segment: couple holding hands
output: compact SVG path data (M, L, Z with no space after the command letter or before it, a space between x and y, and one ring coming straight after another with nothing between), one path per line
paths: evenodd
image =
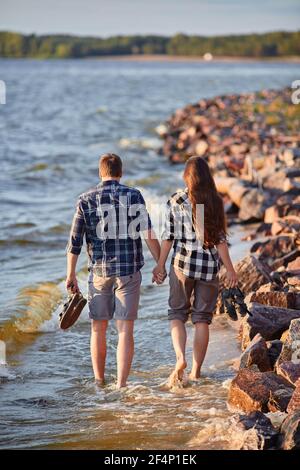
M161 245L157 239L140 190L121 184L122 170L122 160L118 155L108 153L100 156L99 167L100 184L79 196L73 220L67 251L67 272L66 287L74 292L79 292L76 276L76 265L85 237L88 257L88 305L91 322L91 357L96 383L104 384L106 353L106 333L109 320L115 319L118 332L117 363L117 388L126 387L134 353L134 322L137 318L142 277L141 270L144 263L141 233L157 265L153 271L153 281L160 285L167 276L166 262L171 249L173 248L169 277L169 304L168 317L170 321L172 339L176 357L176 364L171 378L181 380L187 365L185 355L187 335L185 325L190 313L194 328L193 360L190 376L191 380L199 379L209 340L209 329L218 296L220 260L225 265L228 287L236 287L238 280L229 253L226 238L226 222L222 198L218 193L207 163L200 157L191 157L186 163L183 177L186 188L173 194L167 202L166 220Z

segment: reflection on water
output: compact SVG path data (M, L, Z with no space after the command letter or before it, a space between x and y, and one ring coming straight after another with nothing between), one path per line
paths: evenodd
M1 77L7 82L7 103L0 113L1 195L0 271L2 293L0 335L8 344L8 365L0 364L0 447L5 448L177 449L194 448L232 448L227 432L230 414L226 406L227 383L233 375L230 362L239 354L235 331L221 317L211 328L211 339L202 380L168 391L164 386L174 361L166 313L168 292L167 284L157 288L151 284L152 262L147 252L143 276L140 315L135 328L136 352L129 387L121 392L115 390L115 358L117 335L113 322L109 327L108 340L107 386L102 389L93 384L89 352L89 323L86 309L73 329L66 332L58 331L57 318L59 306L64 295L65 247L76 196L97 182L97 155L107 151L119 152L125 162L125 183L139 186L148 202L162 202L181 185L181 167L171 167L156 151L160 143L154 130L176 108L205 96L287 85L299 75L299 65L253 63L249 64L141 63L106 61L30 61L0 60ZM234 229L231 240L234 259L242 257L248 245L240 242L241 233ZM86 289L85 255L80 262L79 282L84 294ZM191 358L193 326L188 326L189 362Z

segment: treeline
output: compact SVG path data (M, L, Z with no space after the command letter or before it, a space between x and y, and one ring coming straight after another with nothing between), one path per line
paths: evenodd
M202 36L191 36L183 34L178 34L172 37L148 35L144 36L116 36L108 38L84 37L65 35L45 35L41 36L20 34L11 32L0 32L0 57L7 57L20 58L24 57L43 58L72 58L95 57L109 55L154 54L201 56L208 52L215 56L268 57L300 56L300 31L297 32L276 32L261 34L252 34L208 37Z

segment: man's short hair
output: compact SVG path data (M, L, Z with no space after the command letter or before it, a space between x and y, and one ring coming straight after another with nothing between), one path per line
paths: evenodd
M101 156L99 162L99 167L100 175L106 177L121 177L122 175L122 162L121 158L117 155L112 153L106 153Z

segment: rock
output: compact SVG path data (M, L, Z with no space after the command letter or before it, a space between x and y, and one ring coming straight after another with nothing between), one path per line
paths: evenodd
M295 234L299 233L300 227L300 221L299 217L293 216L285 216L287 217L277 219L272 223L271 230L271 236L275 236L281 233L295 233Z
M286 362L282 362L277 365L276 370L277 374L280 375L290 382L293 385L295 385L297 381L300 377L300 363L294 363L291 361L284 361Z
M281 336L280 340L283 344L287 339L289 334L289 330L288 329L284 331Z
M291 388L279 388L281 389L270 390L270 394L268 402L268 410L271 412L278 412L276 411L284 412L286 411L289 403L291 399L293 393L293 389Z
M287 381L283 378L278 376L273 372L261 372L250 369L240 369L236 377L232 381L230 385L228 397L228 404L231 409L238 409L247 413L258 410L264 412L268 412L270 404L269 401L271 396L275 397L279 401L277 394L282 393L281 404L283 404L283 396L288 394L292 395L293 389ZM280 411L285 411L284 409Z
M284 421L281 427L281 448L284 450L300 450L300 409L288 415Z
M272 291L267 292L263 292L259 291L251 293L247 299L249 299L249 302L254 302L266 305L293 309L295 305L296 301L296 292Z
M298 270L291 266L295 266L296 264L293 265L292 262L297 260L300 255L300 251L297 247L296 249L279 258L275 261L272 264L270 269L275 270L282 266L288 267L290 264L291 268L290 266L291 273L298 274ZM299 269L299 273L300 275L300 271Z
M281 352L283 344L281 340L272 340L274 341L270 341L266 342L268 350L269 359L272 370L273 369L278 358Z
M196 145L195 148L195 152L197 156L202 156L207 152L208 148L208 143L204 140L199 140Z
M297 290L300 290L300 275L296 275L298 276L292 276L287 278L287 283L291 286L297 288Z
M242 221L259 220L263 220L267 202L267 198L265 193L256 189L248 190L241 200L240 208L238 216Z
M262 338L260 334L257 334L249 344L245 351L242 354L239 360L239 368L245 368L250 367L254 364L256 364L258 368L261 372L268 371L272 370L267 346L266 341Z
M288 263L287 268L287 269L289 273L297 275L300 274L300 255L299 253L299 256L295 257L296 258L292 260ZM298 252L300 253L300 251Z
M251 304L247 304L252 316L245 317L241 323L242 342L244 349L258 332L266 340L280 339L282 334L289 326L292 320L300 318L300 311L295 310L269 306L256 303Z
M288 413L291 413L295 411L299 411L300 409L300 380L299 378L296 382L296 387L293 393L292 397L290 401L287 409Z
M273 224L274 221L280 217L279 215L279 211L278 206L274 205L267 208L266 209L264 215L264 222L268 224Z
M296 249L295 242L295 236L283 235L281 236L274 237L262 242L258 242L253 245L250 249L251 253L256 253L259 257L259 261L267 258L271 259L275 259L280 258L285 255Z
M239 285L244 294L247 294L258 289L261 285L271 281L270 272L268 267L263 263L259 261L252 255L247 255L247 256L237 263L236 262L235 268L239 275Z
M299 365L300 361L300 317L295 319L291 320L287 336L285 341L284 341L282 350L278 359L278 365L284 362L291 361ZM300 312L297 312L299 316L300 316Z
M254 411L247 415L234 416L231 420L231 425L227 431L230 436L231 446L231 450L264 450L277 448L279 440L279 434L272 424L271 420L259 411Z

